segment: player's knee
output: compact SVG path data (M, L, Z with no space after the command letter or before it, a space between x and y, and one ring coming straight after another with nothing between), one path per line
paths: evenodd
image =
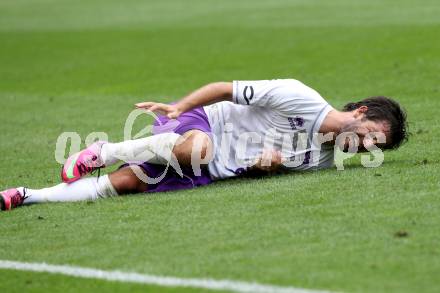
M120 195L125 194L132 193L141 192L145 191L146 187L144 183L136 175L130 167L126 167L110 174L109 177L112 184L115 189Z
M184 142L177 145L173 148L173 153L179 163L184 163L187 161L188 155L187 146L185 142Z
M193 164L206 164L209 162L212 152L212 143L210 137L206 134L202 132L198 131L193 133L188 139L187 144L185 150L184 149L185 154L180 154L186 157L186 160Z
M209 136L205 134L198 134L195 138L194 140L193 147L194 150L193 155L196 159L200 159L202 161L200 162L204 162L208 163L212 155L212 144L211 140Z

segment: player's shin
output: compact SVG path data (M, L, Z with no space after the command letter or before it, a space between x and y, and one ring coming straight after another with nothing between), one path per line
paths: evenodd
M106 166L112 165L120 161L128 163L132 163L147 162L157 164L166 164L171 161L173 148L180 137L180 135L175 133L164 133L140 139L123 141L118 143L107 143L102 146L101 153L101 158Z
M94 200L107 197L117 196L118 194L109 179L108 175L105 175L98 178L84 178L70 184L63 183L52 187L41 189L25 189L21 188L20 190L25 190L26 194L26 198L24 200L24 204L28 204L46 202L68 202L90 200Z

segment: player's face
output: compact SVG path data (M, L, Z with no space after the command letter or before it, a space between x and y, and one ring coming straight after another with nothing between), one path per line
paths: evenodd
M362 114L342 128L342 132L350 132L354 133L358 136L359 140L358 152L364 152L372 146L375 145L380 148L384 146L388 142L389 136L389 127L387 121L374 121L366 119L364 115ZM384 143L378 143L378 138L373 135L367 135L372 132L377 133L381 133L385 136L386 142ZM345 142L344 150L348 151L350 143L350 138L348 137Z

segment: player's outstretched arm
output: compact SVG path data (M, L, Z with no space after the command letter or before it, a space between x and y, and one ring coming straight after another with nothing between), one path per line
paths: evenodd
M138 108L141 108L156 112L166 116L171 119L177 118L182 113L197 107L211 104L223 101L232 101L233 87L232 82L214 82L206 85L196 90L185 97L175 104L168 104L152 102L143 102L134 105Z

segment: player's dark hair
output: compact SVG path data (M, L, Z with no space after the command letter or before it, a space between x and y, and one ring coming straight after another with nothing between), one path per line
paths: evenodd
M408 133L407 116L405 110L395 101L389 98L382 96L375 97L371 97L360 101L359 102L349 103L344 106L343 111L352 111L362 106L367 106L368 108L365 114L365 117L370 120L377 121L386 121L389 125L390 129L391 141L386 144L383 148L386 149L396 149L408 140Z

